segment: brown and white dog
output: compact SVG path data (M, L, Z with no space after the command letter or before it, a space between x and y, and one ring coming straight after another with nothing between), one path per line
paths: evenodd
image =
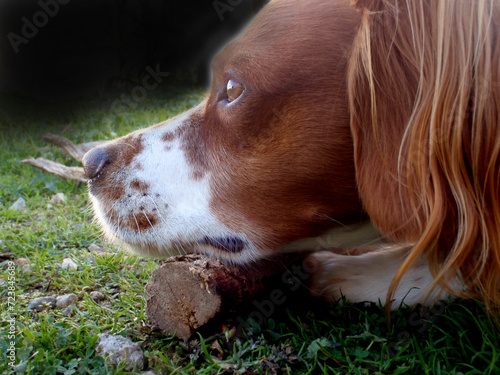
M274 0L261 12L247 30L219 54L213 62L213 84L205 100L195 108L155 126L135 132L89 152L83 161L96 214L108 237L140 253L164 257L181 252L200 252L238 263L248 263L284 249L317 249L311 256L319 265L312 274L314 292L334 300L343 295L353 301L393 301L392 306L428 302L449 294L482 299L490 310L498 309L500 296L500 2L496 0L319 0ZM377 231L358 224L368 218Z

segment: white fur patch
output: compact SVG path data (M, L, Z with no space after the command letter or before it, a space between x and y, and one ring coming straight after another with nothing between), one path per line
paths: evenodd
M313 262L319 266L312 275L312 289L314 294L320 295L332 301L340 301L343 297L352 302L371 302L385 304L391 282L404 261L408 253L408 247L387 247L359 255L341 255L326 251L321 251L311 255ZM391 309L396 309L403 305L411 306L418 303L431 304L438 300L448 298L450 294L440 289L433 290L428 294L428 288L432 283L434 279L430 272L426 258L420 258L404 275L398 286L392 299ZM454 286L459 286L458 280Z

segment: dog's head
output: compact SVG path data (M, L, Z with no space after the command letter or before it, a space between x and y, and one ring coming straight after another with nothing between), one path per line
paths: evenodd
M84 164L97 217L110 237L140 252L152 255L169 255L180 251L212 253L229 260L244 261L257 258L300 238L315 236L333 226L360 218L362 210L356 187L346 84L348 56L360 21L358 13L345 1L276 1L268 5L241 36L229 45L214 59L212 86L205 100L193 109L157 125L130 134L91 151L84 157Z

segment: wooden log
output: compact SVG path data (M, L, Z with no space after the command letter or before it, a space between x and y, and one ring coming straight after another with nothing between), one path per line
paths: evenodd
M41 158L34 159L34 158L27 159L21 160L21 162L41 169L49 173L56 175L65 179L74 180L81 182L87 182L88 180L85 176L84 169L81 167L69 167L53 161L47 159Z
M276 259L260 261L244 267L230 266L217 260L198 255L177 256L169 259L153 272L151 280L146 286L146 312L152 328L158 330L167 335L176 335L183 340L187 340L198 330L221 323L224 319L244 310L254 301L266 291L274 290L284 283L284 276L288 266L304 260L305 254L285 254Z

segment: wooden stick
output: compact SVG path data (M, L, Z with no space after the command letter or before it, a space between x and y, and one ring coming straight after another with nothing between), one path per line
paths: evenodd
M47 172L69 180L75 180L81 182L87 182L88 180L85 176L84 169L80 167L69 167L59 163L43 158L30 158L20 161L22 162L41 169ZM47 133L42 138L45 142L57 145L68 155L81 163L82 159L86 152L93 148L108 142L109 141L97 141L79 144L76 145L65 137Z
M41 158L33 159L35 158L31 158L22 160L21 162L41 169L47 172L69 180L74 180L82 182L87 182L88 179L85 176L84 169L81 167L69 167L53 161L47 159Z
M177 256L168 260L153 272L151 280L146 286L146 312L153 329L158 329L166 335L177 335L180 339L188 340L196 331L208 326L212 326L226 318L241 312L266 291L280 291L275 288L287 288L284 283L288 266L304 259L305 254L287 254L273 260L261 261L245 267L228 266L217 260L198 255Z
M46 133L42 138L45 142L49 143L54 144L60 147L71 157L80 162L87 151L97 146L107 142L108 141L99 141L84 143L76 145L67 138L49 133Z

